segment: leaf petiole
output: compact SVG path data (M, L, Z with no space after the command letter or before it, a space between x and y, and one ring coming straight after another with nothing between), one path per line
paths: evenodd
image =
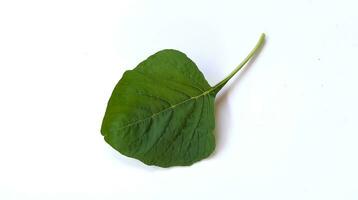
M225 84L241 69L243 68L258 51L262 46L264 43L265 39L265 35L266 34L262 33L256 45L255 46L243 61L231 72L228 76L213 87L210 92L214 92L214 94L218 93Z

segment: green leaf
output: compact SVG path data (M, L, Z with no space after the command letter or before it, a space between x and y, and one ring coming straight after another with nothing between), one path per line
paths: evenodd
M215 137L213 133L215 126L214 103L216 95L225 84L248 62L264 42L264 33L261 38L255 47L240 65L226 78L213 87L211 87L193 61L179 51L170 49L159 51L142 62L134 69L125 72L115 88L110 98L101 128L101 132L106 142L122 154L139 160L148 165L154 165L162 167L179 166L188 166L209 156L215 150Z

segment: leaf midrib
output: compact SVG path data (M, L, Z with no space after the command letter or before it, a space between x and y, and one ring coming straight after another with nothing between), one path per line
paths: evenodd
M152 115L142 119L135 121L124 126L119 128L118 130L120 130L126 128L153 118L165 112L170 110L174 110L176 107L191 101L192 100L196 100L201 97L205 97L204 96L209 94L217 88L215 87L213 87L199 95L189 98L183 101L173 105L158 112L153 114Z

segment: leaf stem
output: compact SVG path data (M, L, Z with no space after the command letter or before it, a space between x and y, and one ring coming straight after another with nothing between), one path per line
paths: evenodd
M248 62L262 46L265 40L265 35L266 34L262 33L256 45L255 46L243 61L223 80L214 86L214 87L210 90L216 93L215 94L220 91L220 90L234 75L248 63Z

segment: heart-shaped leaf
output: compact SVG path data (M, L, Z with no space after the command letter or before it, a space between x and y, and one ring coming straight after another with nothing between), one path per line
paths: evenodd
M215 150L215 138L213 132L215 125L214 106L215 96L231 77L235 74L248 62L263 43L265 35L262 35L256 46L239 66L226 78L215 86L211 87L195 64L184 54L176 50L161 50L142 62L134 69L125 72L115 88L110 98L101 128L101 132L107 143L124 155L135 158L149 165L155 165L163 167L190 165L209 156Z

